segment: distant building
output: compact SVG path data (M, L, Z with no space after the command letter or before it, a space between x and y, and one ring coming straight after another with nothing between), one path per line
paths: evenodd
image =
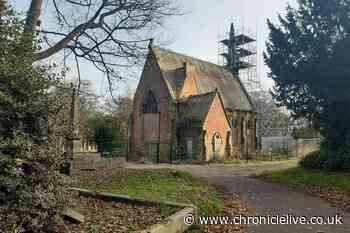
M241 158L250 152L256 150L256 114L249 96L238 77L233 75L229 70L215 64L157 47L150 44L149 52L135 96L131 125L130 145L128 159L133 160L143 159L154 162L168 163L177 160L184 160L207 161L217 158L223 159L227 156Z

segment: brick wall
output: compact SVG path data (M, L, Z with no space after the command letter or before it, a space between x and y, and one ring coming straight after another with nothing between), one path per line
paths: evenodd
M146 157L146 159L154 159L152 158L147 158L151 143L158 143L158 138L160 138L160 162L169 162L169 146L165 146L170 143L172 137L171 132L172 106L171 97L166 85L162 77L158 66L152 53L150 53L147 60L135 95L132 119L132 127L130 141L130 152L128 158L130 160L138 160L142 157ZM143 114L143 110L142 107L145 95L147 94L149 90L152 90L159 104L160 114Z
M186 77L179 97L181 98L185 98L190 96L193 95L197 95L198 93L198 91L196 83L194 77L196 75L194 66L187 63L185 63L184 66Z
M224 110L221 103L218 94L214 100L208 114L206 119L203 125L203 128L206 132L205 138L206 154L206 160L208 161L214 158L213 143L213 138L216 133L220 134L222 142L220 149L217 155L221 158L225 158L226 151L227 133L229 132L230 128L229 124L226 119Z
M150 151L154 151L154 144L160 143L159 150L160 151L159 162L170 162L171 144L177 145L176 139L182 139L176 133L176 126L177 114L175 105L173 102L166 84L163 78L153 53L151 52L148 56L134 99L134 107L132 117L129 154L128 159L132 161L139 160L143 158L156 162L154 156L150 156ZM214 154L213 147L213 135L218 132L221 137L222 144L219 151L217 152L218 156L222 158L233 151L241 151L247 150L254 151L256 146L255 133L256 129L255 124L247 135L245 144L242 141L242 132L248 131L244 125L249 121L255 121L255 114L244 112L234 112L229 119L237 119L237 127L234 131L234 148L228 150L227 148L231 148L231 143L228 137L230 130L229 122L226 120L224 111L221 104L219 96L217 96L212 105L206 120L203 125L202 133L205 130L205 153L203 152L204 147L196 145L203 140L198 135L195 137L193 149L198 156L205 154L206 156L205 160L209 160L213 158ZM197 93L197 89L196 84L193 78L195 74L195 70L190 64L184 64L186 75L183 87L179 94L182 97ZM143 114L142 106L145 97L149 90L153 92L159 104L160 110L160 114Z

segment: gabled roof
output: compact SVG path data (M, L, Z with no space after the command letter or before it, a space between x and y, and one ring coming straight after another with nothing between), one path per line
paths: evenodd
M210 92L208 93L199 95L191 96L187 98L183 99L180 100L178 104L179 110L181 112L180 117L181 115L181 120L190 120L199 121L203 122L205 119L209 111L212 104L217 93L215 92Z
M186 75L184 69L184 64L187 63L195 67L195 73L194 77L199 94L206 94L215 91L216 89L220 92L225 109L248 111L254 111L253 105L247 93L238 77L234 77L232 73L224 68L215 64L168 50L151 45L150 48L155 56L163 77L168 87L170 93L173 99L177 101L178 91L180 91Z
M197 122L201 125L204 123L207 116L213 103L215 98L218 97L219 101L228 124L230 125L230 123L227 116L225 111L220 93L216 90L214 92L210 92L205 94L191 96L187 98L181 99L178 103L178 108L180 112L180 123ZM190 124L192 128L192 126L194 124Z

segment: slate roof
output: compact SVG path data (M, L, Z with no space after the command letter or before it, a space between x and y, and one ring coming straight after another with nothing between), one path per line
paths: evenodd
M217 88L221 95L225 109L248 111L254 111L254 108L249 96L238 77L234 77L232 73L224 68L215 64L168 50L152 45L150 47L156 57L159 66L163 75L163 77L174 100L177 100L178 93L183 84L185 77L184 63L188 63L195 67L195 73L194 77L199 94L206 94L212 92L214 92Z
M209 111L214 99L216 95L216 92L209 92L209 93L198 95L192 96L185 99L180 100L178 104L179 110L181 112L180 117L181 115L181 120L190 120L199 121L203 122L205 119Z

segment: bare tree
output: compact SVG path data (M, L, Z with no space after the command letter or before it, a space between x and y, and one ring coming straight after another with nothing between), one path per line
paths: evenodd
M125 68L130 68L136 64L145 52L146 44L152 37L155 30L161 26L166 17L180 14L179 9L174 0L32 0L25 21L25 32L33 34L37 33L43 41L42 49L35 54L35 60L38 61L48 58L58 53L64 49L68 49L72 55L74 55L78 70L80 73L79 60L85 60L91 62L97 69L107 74L110 89L113 79L121 79L120 69ZM45 18L41 19L43 12L43 7L46 11L50 11L50 21Z
M289 132L290 125L291 121L289 116L281 111L274 102L271 95L267 92L263 91L259 91L251 94L256 110L258 114L258 130L257 134L259 138L266 136L270 136L274 131L278 130L281 134L285 134Z

